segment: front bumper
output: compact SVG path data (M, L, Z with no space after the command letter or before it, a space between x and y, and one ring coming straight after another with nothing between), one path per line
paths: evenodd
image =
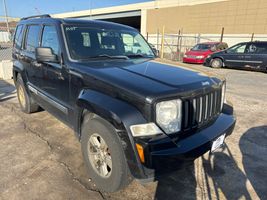
M223 134L227 136L231 134L234 128L235 124L235 118L232 111L233 111L231 106L225 105L227 110L219 115L215 122L209 126L183 139L179 139L173 140L166 136L162 136L162 138L155 140L151 140L147 142L141 140L137 142L142 145L144 149L145 155L145 162L142 166L142 170L144 175L142 179L155 180L159 176L164 173L173 171L182 168L185 164L189 164L193 162L193 160L202 155L211 149L212 141L214 140Z
M184 56L183 61L183 62L187 63L202 64L204 63L205 59L206 58L201 59L191 58L185 58Z

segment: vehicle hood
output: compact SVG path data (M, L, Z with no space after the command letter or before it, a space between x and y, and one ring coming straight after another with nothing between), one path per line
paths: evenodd
M171 95L204 88L220 84L221 80L211 75L209 75L183 67L179 67L161 63L153 60L136 59L136 61L130 60L115 60L103 62L102 61L82 63L74 68L79 69L83 76L88 76L88 78L84 78L84 80L92 80L92 76L95 82L98 81L100 90L104 83L107 85L106 91L112 90L113 92L117 90L120 92L124 91L146 99L147 97L154 98Z

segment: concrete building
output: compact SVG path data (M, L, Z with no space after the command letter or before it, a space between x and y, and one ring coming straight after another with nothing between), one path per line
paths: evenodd
M220 34L223 26L226 34L267 34L267 0L158 0L148 2L118 6L96 9L58 14L53 15L56 17L67 17L86 18L99 19L126 24L134 27L140 30L143 35L156 33L158 29L162 29L165 25L165 33L176 33L181 28L185 34Z

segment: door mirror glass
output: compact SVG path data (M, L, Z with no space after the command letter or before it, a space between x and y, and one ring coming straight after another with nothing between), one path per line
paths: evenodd
M39 47L35 49L35 53L37 62L49 62L58 63L59 61L57 55L53 54L53 52L51 48L47 47Z

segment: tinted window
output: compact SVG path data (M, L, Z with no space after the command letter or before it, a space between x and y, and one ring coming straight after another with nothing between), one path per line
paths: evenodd
M147 43L137 31L117 30L99 29L81 26L64 26L67 42L70 54L72 58L77 59L89 59L97 57L100 55L117 56L125 56L132 57L137 56L134 54L142 54L143 57L153 57L154 55L151 49Z
M19 47L20 49L22 45L23 31L23 25L21 25L17 26L17 27L14 39L14 47L19 49Z
M228 52L231 53L244 53L247 45L246 43L244 44L239 44L232 47L228 49Z
M59 51L59 45L57 33L56 28L53 26L45 26L43 30L41 46L44 47L50 47L52 49L53 53L58 55Z
M28 27L27 35L25 45L25 49L30 52L35 52L35 48L38 47L39 36L40 26L36 25L32 25Z
M254 43L256 44L252 44L248 47L248 51L251 53L263 54L267 54L267 44L261 43Z
M199 44L195 45L192 49L192 51L204 51L208 50L212 48L212 46L213 46L215 45L207 44Z

